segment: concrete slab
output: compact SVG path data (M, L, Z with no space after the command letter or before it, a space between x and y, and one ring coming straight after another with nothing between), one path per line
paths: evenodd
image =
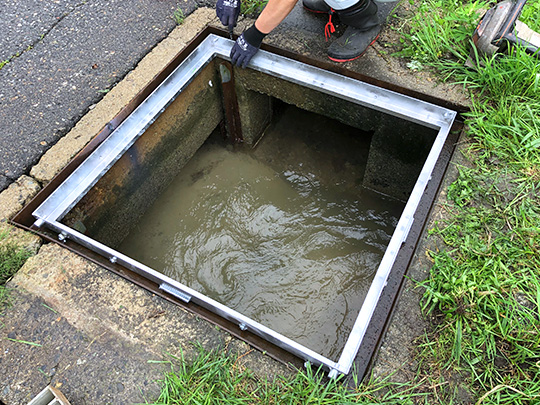
M399 49L400 23L397 17L405 17L412 12L406 2L392 2L397 8L390 14L378 40L371 46L361 58L351 62L335 64L348 69L396 85L445 100L465 107L471 105L468 96L461 86L444 83L432 73L427 71L415 71L407 67L405 60L390 55ZM266 43L316 59L331 62L327 56L326 51L330 43L344 32L345 26L339 23L339 19L333 18L336 30L329 41L325 41L324 28L329 18L325 15L312 13L305 10L299 1L293 10L281 24L264 39ZM239 34L254 22L249 19L241 19L235 32Z
M28 203L37 193L41 188L40 184L33 178L25 175L20 177L17 181L11 184L4 192L0 193L0 221L4 221L10 219Z

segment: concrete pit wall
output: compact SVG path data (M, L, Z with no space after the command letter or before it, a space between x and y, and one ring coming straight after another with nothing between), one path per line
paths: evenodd
M407 201L430 151L437 134L435 130L391 116L386 115L375 132L371 142L366 170L362 184L366 187L405 202Z
M223 105L219 72L219 60L208 65L120 159L68 214L63 222L72 227L113 248L118 246L160 194L165 189L223 119ZM301 108L339 121L354 128L373 133L363 186L403 201L407 200L424 163L435 136L435 131L413 123L249 69L235 69L235 85L245 146L251 146L255 144L271 121L274 98ZM331 137L333 128L328 128L328 136Z
M271 98L276 98L305 110L319 114L339 121L354 128L373 133L366 172L364 177L363 186L379 192L402 201L407 200L420 173L436 135L436 131L345 100L310 89L249 69L235 69L235 81L242 123L255 121L250 116L264 116L264 112L271 108ZM328 136L332 137L332 128L328 128ZM256 140L258 135L249 133Z
M135 143L64 218L63 222L72 227L113 248L117 246L136 224L138 220L164 190L219 124L223 117L221 98L215 66L211 62L169 106Z

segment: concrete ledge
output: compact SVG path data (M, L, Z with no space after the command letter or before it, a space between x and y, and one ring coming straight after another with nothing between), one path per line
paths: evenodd
M18 180L10 185L7 189L0 193L0 222L8 220L12 218L19 211L38 193L41 188L38 182L37 182L32 178L28 176L21 176Z

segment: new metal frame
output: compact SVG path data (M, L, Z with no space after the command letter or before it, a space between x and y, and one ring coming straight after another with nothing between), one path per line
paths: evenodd
M420 124L438 131L433 145L384 255L340 357L337 362L331 360L216 301L100 243L61 223L62 218L130 147L205 66L217 57L228 60L233 41L210 33L200 44L72 173L33 213L36 227L45 227L59 234L59 240L70 239L105 257L113 263L117 263L158 284L161 289L187 302L191 301L239 325L241 330L247 330L313 364L322 365L329 370L330 377L336 377L339 373L348 374L361 344L376 306L401 246L406 239L414 219L415 213L456 116L454 111L404 95L262 50L257 53L250 63L249 68L361 105Z

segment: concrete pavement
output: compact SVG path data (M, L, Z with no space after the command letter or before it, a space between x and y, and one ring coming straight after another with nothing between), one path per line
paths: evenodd
M37 162L42 154L58 141L104 94L120 80L160 41L175 27L174 11L180 7L186 16L197 7L196 0L59 0L52 1L32 0L8 0L0 3L0 61L8 61L0 71L0 190L4 189Z

